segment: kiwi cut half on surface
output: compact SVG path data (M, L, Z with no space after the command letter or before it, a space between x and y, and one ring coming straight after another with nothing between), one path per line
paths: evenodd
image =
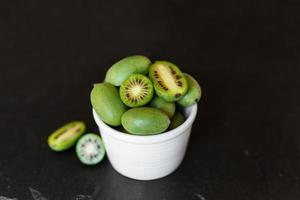
M146 76L139 74L134 74L130 76L129 77L129 78L123 82L120 88L120 96L123 103L129 107L137 107L145 105L149 102L150 102L153 96L153 86L151 81Z
M154 88L157 95L165 100L165 101L172 102L179 100L183 95L185 95L188 89L188 83L182 72L180 70L176 65L170 62L166 61L157 61L152 65L151 65L149 74L151 79L153 82Z
M84 164L87 165L95 165L102 161L105 155L105 149L102 140L99 135L93 133L89 133L84 135L83 135L78 141L76 145L76 151L78 159Z
M84 132L86 128L85 123L81 121L73 121L66 124L52 133L49 137L48 140L48 144L51 149L55 151L62 151L66 150L70 148L75 144L77 140Z

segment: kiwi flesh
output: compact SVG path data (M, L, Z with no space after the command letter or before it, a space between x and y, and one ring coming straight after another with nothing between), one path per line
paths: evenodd
M146 76L139 74L132 74L134 75L130 75L128 79L124 81L120 88L120 92L119 90L121 101L122 99L123 103L129 107L137 107L142 106L150 102L153 96L153 87L152 83Z
M83 135L78 141L76 145L76 153L78 158L83 164L88 165L93 165L97 164L103 160L105 153L105 149L102 140L99 135L93 133L90 133Z
M150 77L153 82L154 88L157 95L165 100L165 101L172 102L179 100L181 97L185 95L188 89L188 83L182 72L180 70L176 65L170 62L166 61L156 61L155 63L151 65L149 73Z
M175 112L176 108L176 106L174 102L168 102L161 98L157 96L155 96L150 103L149 106L155 108L159 109L163 111L167 114L170 119L172 118Z
M84 122L80 121L73 121L69 123L68 123L55 131L48 137L48 144L51 149L55 151L63 151L68 149L74 145L79 137L83 134L86 128Z
M186 78L188 82L189 88L188 92L177 102L180 105L185 107L190 106L196 104L200 100L202 93L201 88L199 84L191 75L184 73L184 75Z

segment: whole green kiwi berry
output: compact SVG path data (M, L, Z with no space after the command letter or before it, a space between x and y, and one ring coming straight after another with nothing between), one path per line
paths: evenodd
M185 73L184 76L185 76L187 80L189 85L189 89L187 93L179 100L176 102L180 105L185 107L190 106L197 103L200 99L202 94L201 88L197 81L190 75Z
M162 111L155 108L145 107L139 107L137 108L133 108L124 113L122 117L122 124L125 129L130 133L136 135L151 135L158 134L163 132L169 127L170 121L167 115Z
M151 61L146 56L138 55L134 55L122 59L110 67L106 74L105 81L110 83L116 86L121 86L121 85L130 75L135 74L140 74L147 75L149 71L149 68L151 64Z
M95 84L90 96L92 105L96 112L103 121L109 125L114 126L120 126L121 124L121 118L123 114L127 109L127 108L123 103L120 98L118 90L116 87L109 83L98 83L100 84Z
M180 112L178 111L176 111L172 119L171 118L171 122L169 128L170 130L174 129L178 127L182 124L184 123L185 119L184 115Z
M170 119L172 118L175 112L176 108L176 106L174 102L168 102L161 98L157 96L155 96L150 103L149 106L155 108L159 109L166 113Z

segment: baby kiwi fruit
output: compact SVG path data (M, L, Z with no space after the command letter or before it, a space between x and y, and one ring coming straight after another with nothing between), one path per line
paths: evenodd
M171 120L170 127L169 125L169 130L170 130L174 129L178 127L182 124L184 123L185 119L184 115L181 112L177 111L176 111L172 119Z
M134 75L130 75L128 79L124 81L120 88L120 97L124 104L130 107L137 107L142 106L146 104L152 99L153 95L153 87L152 83L146 76L139 74L132 74Z
M188 92L177 102L180 105L185 107L190 106L197 103L200 100L201 96L201 88L197 81L190 75L185 73L184 74L188 82L189 88Z
M84 132L86 128L84 122L80 121L73 121L63 126L55 131L49 136L48 140L48 144L51 149L55 151L63 151L70 148L71 147L75 144L77 140Z
M170 120L166 114L162 111L158 109L149 107L137 107L139 108L134 108L130 109L123 114L122 119L122 124L125 129L130 133L136 135L151 135L158 134L163 132L169 127L170 121Z
M92 105L95 110L101 119L102 120L107 124L111 125L112 126L120 126L121 124L121 117L123 114L127 109L127 108L120 99L118 90L116 87L109 83L97 83L99 84L95 84L90 96Z
M76 152L79 159L83 164L90 165L94 165L100 162L104 158L105 152L104 144L103 144L102 140L99 135L93 133L89 133L84 135L78 140L78 141L76 145Z
M144 74L144 75L148 74L150 65L151 65L151 61L147 57L140 55L134 55L122 59L116 63L112 66L110 68L106 73L105 82L108 82L116 86L120 86L131 74Z
M156 108L161 110L165 112L168 116L171 119L173 116L175 112L176 108L176 106L174 102L168 102L161 98L157 96L155 96L152 100L149 105L150 105L150 107Z
M188 89L188 84L186 79L183 74L178 67L174 64L170 62L166 61L156 61L155 63L151 65L149 74L152 81L157 95L165 100L165 101L172 102L179 100L186 93Z

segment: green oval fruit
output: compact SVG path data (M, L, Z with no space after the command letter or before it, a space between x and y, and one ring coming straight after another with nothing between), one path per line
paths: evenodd
M154 108L160 109L161 110L167 114L170 119L172 118L175 112L176 108L175 103L173 102L168 102L161 98L157 96L155 97L154 97L152 101L151 101L149 105Z
M90 133L83 135L78 141L76 145L76 153L79 160L84 164L89 165L93 165L97 164L102 161L105 155L105 149L102 140L99 135L93 133Z
M184 73L184 77L185 76L187 80L189 85L189 89L187 93L178 101L176 102L180 105L185 107L190 106L197 103L200 99L202 94L200 85L198 83L191 75Z
M171 120L171 122L169 128L170 130L174 129L178 127L182 124L184 123L185 119L184 115L182 114L178 111L176 111L176 112Z
M157 95L165 100L165 101L172 102L179 100L183 95L185 95L188 89L188 84L186 79L183 74L178 67L174 64L170 62L166 61L156 61L155 63L151 65L149 72L150 77L153 82L154 88Z
M116 86L120 86L131 74L140 74L147 75L149 71L149 68L151 64L151 62L147 57L140 55L133 55L135 56L131 56L124 58L113 65L109 69L106 74L105 81L110 83Z
M86 128L84 122L80 121L73 121L63 126L52 133L48 138L48 144L51 149L55 151L63 151L70 148L71 147L75 144L77 140L84 132Z
M121 118L123 114L126 110L127 108L122 102L119 96L119 94L117 88L109 83L98 83L100 84L95 84L93 89L91 93L91 101L92 105L96 112L103 121L108 124L112 126L120 126L121 124Z
M131 109L124 113L122 117L122 124L123 126L129 133L137 135L149 135L158 134L164 132L168 127L170 123L170 121L168 117L164 112L154 108L144 107L138 107L140 108L135 108Z

